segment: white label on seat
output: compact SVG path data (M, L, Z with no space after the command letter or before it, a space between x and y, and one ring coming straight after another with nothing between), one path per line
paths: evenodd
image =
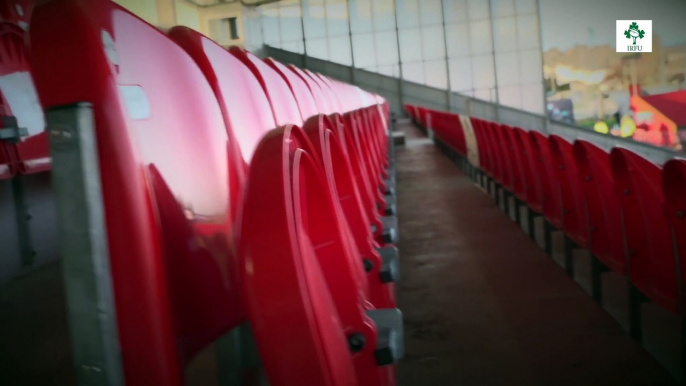
M45 121L42 108L39 101L32 79L29 72L16 72L6 75L0 76L0 90L6 99L12 114L16 117L17 121L19 127L27 129L29 136L37 135L45 129Z
M149 100L143 88L137 85L119 85L119 90L122 98L126 106L126 108L130 118L134 120L139 120L151 118L151 108Z
M101 37L103 44L104 49L107 56L111 63L118 66L118 58L113 38L109 32L103 29L101 32Z

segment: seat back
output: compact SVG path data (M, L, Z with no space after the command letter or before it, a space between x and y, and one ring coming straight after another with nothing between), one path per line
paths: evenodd
M686 265L684 261L686 258L686 161L682 159L673 159L666 163L663 169L662 178L662 187L665 200L665 215L671 230L671 236L675 261L678 261L681 270L677 272L677 280L679 287L680 293L683 293L683 281L686 276ZM682 298L680 304L683 310L684 299Z
M45 130L45 119L35 89L27 60L27 50L25 44L24 31L15 24L7 22L0 22L0 115L2 119L0 123L0 128L17 127L27 130L27 136L23 136L19 142L12 144L2 144L8 157L12 155L18 173L29 174L49 170L51 166L51 162Z
M237 46L232 46L228 50L245 65L249 68L262 87L270 103L273 113L275 122L277 126L285 125L290 123L300 126L303 124L303 119L297 102L285 79L271 67L251 53Z
M543 210L544 217L554 226L560 228L562 227L562 218L560 210L559 185L557 184L553 169L553 161L550 153L548 137L538 132L530 131L529 138L536 171L534 175L538 180L538 186L540 186L540 194Z
M319 113L328 114L335 112L331 102L324 93L319 84L312 79L305 71L295 66L291 65L287 65L287 68L291 71L305 83L309 89L313 96Z
M521 166L519 160L519 155L517 151L515 138L514 129L507 125L502 125L502 130L504 142L504 147L508 162L507 163L507 167L509 171L512 191L518 199L523 199L524 186L522 177Z
M300 146L300 137L292 134L293 126L286 126L275 130L262 140L256 151L250 170L242 226L243 230L239 249L246 265L251 267L253 274L246 277L246 295L250 300L248 309L261 359L271 384L332 385L337 384L354 385L356 373L340 317L317 255L323 246L318 244L322 241L318 235L308 236L311 229L319 226L326 235L337 221L318 222L316 216L331 216L331 201L324 195L302 187L319 181L314 161ZM303 214L296 214L294 199L302 209L307 193L315 205L321 205L329 209L328 213L318 213L308 210ZM270 202L269 209L265 207L264 202Z
M615 182L616 193L620 203L622 218L622 226L626 242L628 258L627 268L631 281L647 296L656 303L674 313L678 313L677 273L669 227L664 212L664 198L661 186L662 178L662 168L628 149L614 148L611 153L610 160Z
M499 143L499 137L496 131L495 125L488 121L481 120L479 121L486 131L489 142L489 147L491 167L491 175L498 183L502 182L503 168L502 164L504 155L501 153Z
M270 58L267 58L263 60L282 77L289 86L295 97L299 107L303 121L307 120L310 117L318 114L319 110L313 95L306 83L298 76L281 63Z
M576 243L583 248L587 248L587 231L585 219L583 212L584 205L579 184L577 171L572 152L572 145L564 139L556 135L549 136L549 147L553 162L553 168L555 180L559 187L559 198L563 225L563 229L568 236Z
M512 190L513 182L513 173L512 166L507 138L506 130L503 125L491 122L493 128L496 136L496 148L501 160L500 165L501 174L500 175L502 185L508 190Z
M35 0L5 0L0 3L0 22L8 22L16 25L22 29L27 30L31 14L34 6Z
M221 110L214 93L200 69L185 51L161 32L112 2L87 0L56 0L36 6L30 30L32 50L31 65L42 105L49 109L87 102L92 105L102 188L102 196L121 350L126 382L132 384L181 384L184 366L198 351L245 319L241 293L242 284L234 252L230 202L236 193L230 189L229 174L233 157Z
M369 227L370 222L362 204L362 199L355 180L349 160L334 131L333 122L325 115L312 117L304 124L304 129L311 141L324 169L326 178L335 200L337 200L345 217L347 226L344 230L349 231L353 244L354 255L367 260L373 264L373 268L369 270L363 279L367 282L370 299L377 308L388 308L395 307L394 288L382 284L378 278L381 265L381 257L374 247L373 239ZM364 264L360 259L360 265Z
M488 172L490 169L490 160L489 145L487 140L487 136L480 121L475 121L470 118L470 121L472 126L477 147L479 156L479 167L484 170Z
M532 151L529 140L528 133L521 128L515 127L514 132L515 148L518 155L519 168L521 172L520 177L522 180L522 189L523 187L522 197L531 208L540 213L542 207L540 197L540 187L537 186L538 180L534 178L534 173L537 173L534 168L535 166Z
M621 230L621 221L618 201L615 196L614 179L610 163L609 153L595 145L585 140L576 140L573 146L573 154L578 174L582 194L585 203L583 212L589 234L589 244L594 255L604 263L607 267L620 274L624 275L624 249Z
M307 75L319 88L327 103L329 108L328 115L337 112L343 112L345 111L342 106L342 102L340 99L341 95L334 92L329 82L325 81L321 74L315 73L307 69L301 69L301 71Z
M227 127L230 131L229 137L235 137L244 164L249 165L252 154L260 139L270 130L276 127L271 106L263 89L254 75L242 62L219 45L203 35L188 27L179 26L171 29L169 33L170 38L187 51L197 64L205 75L217 98Z

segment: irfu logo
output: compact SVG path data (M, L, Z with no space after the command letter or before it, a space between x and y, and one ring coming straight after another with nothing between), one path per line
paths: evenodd
M652 26L652 20L637 20L616 20L616 52L635 53L648 53L652 52L653 33Z
M637 38L642 39L645 35L645 31L643 30L639 30L639 25L635 22L634 22L630 25L628 30L624 31L624 35L629 39L633 38L633 45L636 45L636 40Z

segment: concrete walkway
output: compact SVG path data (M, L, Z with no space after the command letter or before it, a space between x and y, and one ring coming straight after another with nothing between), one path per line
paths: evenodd
M668 372L632 339L610 315L593 301L551 258L496 206L492 198L479 189L415 127L405 123L398 128L407 134L408 146L396 148L397 187L402 279L398 288L399 306L405 314L406 358L398 369L401 385L665 385L673 382Z

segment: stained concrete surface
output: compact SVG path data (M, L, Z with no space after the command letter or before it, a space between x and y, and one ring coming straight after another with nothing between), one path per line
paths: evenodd
M402 278L398 288L398 302L405 315L406 357L398 369L400 385L665 385L674 383L669 373L628 335L611 315L598 305L551 258L496 206L492 198L481 190L415 128L409 125L398 126L408 137L407 147L396 148L397 190Z

